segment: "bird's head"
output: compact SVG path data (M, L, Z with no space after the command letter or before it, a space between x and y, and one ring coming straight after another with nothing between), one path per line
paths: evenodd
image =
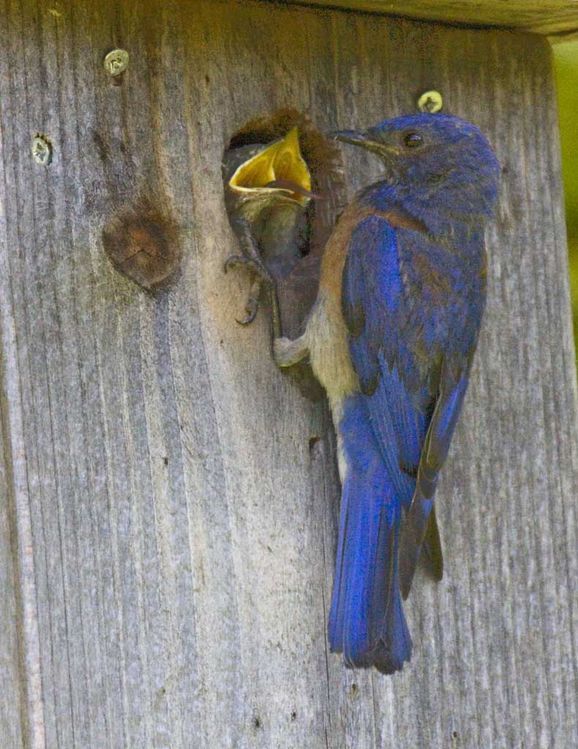
M399 117L384 121L364 131L340 131L333 133L333 137L343 142L359 146L377 155L385 166L385 180L396 188L399 194L414 202L452 202L452 207L490 215L496 202L499 171L499 165L490 145L478 127L455 116L425 113Z
M238 150L243 157L243 161L237 167L228 181L228 187L242 198L250 202L270 204L280 201L293 203L298 206L306 206L312 197L316 197L311 191L311 176L308 166L301 153L298 128L293 126L285 136L267 145L259 144Z

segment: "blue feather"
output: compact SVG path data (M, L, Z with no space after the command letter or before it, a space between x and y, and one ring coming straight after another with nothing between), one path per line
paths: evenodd
M385 674L399 670L410 657L412 645L403 612L397 572L397 553L400 509L396 492L383 461L377 440L373 434L363 398L358 395L348 399L340 426L348 467L343 489L338 552L332 605L329 624L329 638L332 651L343 652L346 664L353 667L375 666Z
M344 651L346 664L373 666L388 673L399 669L412 652L400 598L409 592L432 507L438 473L445 459L467 385L470 358L466 355L474 350L483 303L483 282L470 257L463 265L454 252L451 258L430 239L415 230L395 228L382 217L372 216L361 220L351 234L343 280L342 297L343 315L349 330L349 354L360 381L361 393L348 399L339 429L347 466L343 495L339 555L330 628L332 648ZM425 270L438 275L446 293L441 295L432 280L422 276ZM464 322L459 335L455 335L455 317L460 314ZM479 298L478 305L472 304L470 296Z
M368 148L383 159L388 179L370 185L359 193L343 221L349 232L337 230L335 244L330 241L322 270L323 293L329 296L336 287L332 273L341 272L338 258L345 255L340 298L351 364L359 382L359 392L348 393L340 408L334 409L345 462L337 561L329 626L330 647L344 655L347 666L375 666L386 674L400 669L411 656L411 641L403 613L402 599L408 595L424 541L438 579L443 568L433 505L439 473L445 461L467 386L485 302L486 264L482 225L492 213L496 202L499 167L492 150L478 128L455 117L443 115L413 115L383 122L364 132L347 131L342 139ZM331 391L331 367L324 367L312 348L313 370L328 374L324 385ZM342 327L337 323L330 330L329 341L339 346ZM322 293L316 312L324 321L324 298Z

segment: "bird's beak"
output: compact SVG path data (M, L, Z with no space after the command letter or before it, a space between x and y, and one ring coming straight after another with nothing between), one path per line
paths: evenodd
M342 142L364 146L368 140L368 134L362 131L348 130L340 130L336 131L329 132L329 137Z
M316 197L311 191L311 176L307 165L303 158L300 150L298 129L294 127L284 137L262 148L253 156L239 166L229 181L229 187L235 192L242 194L248 198L268 195L272 198L283 196L301 205L306 205L312 197Z
M382 157L386 157L393 152L393 148L375 139L369 131L342 130L329 133L329 137L342 142L358 146L377 154Z

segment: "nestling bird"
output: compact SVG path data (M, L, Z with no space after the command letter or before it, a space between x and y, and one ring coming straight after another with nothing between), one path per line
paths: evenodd
M298 129L295 125L283 137L268 144L257 143L235 148L227 152L223 169L227 212L242 254L228 257L224 269L237 266L246 267L254 273L253 283L246 306L246 316L239 322L245 326L255 319L263 285L269 290L274 335L280 335L281 327L280 311L275 286L276 279L287 276L300 258L300 248L306 228L306 209L311 197L311 177L308 167L301 154Z
M384 178L360 191L342 215L324 251L318 296L302 336L294 341L280 337L273 344L278 365L290 366L308 355L314 372L327 391L338 439L342 497L338 548L328 635L333 652L343 652L346 666L375 667L384 674L400 670L411 655L412 645L401 602L408 596L420 552L438 580L442 574L442 556L433 503L439 473L446 458L467 387L486 297L486 255L484 245L484 224L492 216L497 198L499 166L490 145L477 127L456 117L438 114L419 114L387 120L366 131L344 131L334 135L340 140L369 150L383 162Z

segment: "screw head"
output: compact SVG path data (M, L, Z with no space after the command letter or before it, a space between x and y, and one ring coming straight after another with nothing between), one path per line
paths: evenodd
M128 67L129 59L129 55L127 51L123 49L114 49L105 56L103 63L105 69L108 74L113 77L116 77L125 72Z
M52 146L46 138L40 135L38 135L33 138L31 146L32 157L36 163L43 166L47 166L52 161Z
M443 104L443 99L440 93L434 89L423 93L419 98L417 104L418 108L421 112L434 113L441 111Z

